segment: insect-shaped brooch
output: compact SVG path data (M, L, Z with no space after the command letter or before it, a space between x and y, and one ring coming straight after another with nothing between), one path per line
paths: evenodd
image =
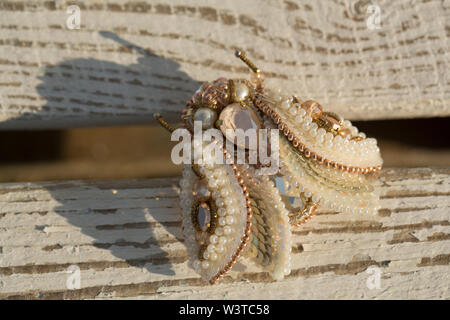
M253 72L250 80L220 78L212 82L204 83L188 102L182 114L183 127L192 133L195 121L200 121L202 130L216 128L222 133L225 141L233 141L231 151L223 142L219 147L226 162L222 164L202 163L185 164L180 184L181 188L182 227L191 266L207 281L215 284L229 271L241 256L249 258L271 274L274 279L279 280L290 273L291 227L299 226L310 218L319 206L339 212L370 213L378 209L378 198L372 185L383 164L375 138L368 138L347 120L332 112L324 111L320 104L311 100L303 101L296 96L285 94L279 90L269 90L264 87L264 78L259 69L241 52L235 53ZM240 145L230 131L237 129L268 129L278 129L279 135L278 145L279 169L276 174L262 174L258 172L265 164L240 164L235 161L236 150L243 150L248 155L251 148L247 145ZM154 116L169 131L175 130L159 115Z

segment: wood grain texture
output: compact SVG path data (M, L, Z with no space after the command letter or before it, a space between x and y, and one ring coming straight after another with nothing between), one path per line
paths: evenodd
M154 299L175 299L179 298L216 299L310 299L315 298L338 299L449 299L450 273L450 169L386 169L378 184L381 195L381 208L376 215L335 214L334 212L322 211L302 227L295 229L293 236L292 273L283 281L273 282L269 275L248 263L238 263L230 274L220 284L213 286L205 284L187 265L187 258L180 229L177 187L178 179L129 180L96 182L20 183L0 184L0 298L50 299L55 298L82 299L131 298ZM71 290L66 289L69 265L77 265L81 271L81 289ZM370 275L365 270L373 265L381 269L380 289L369 289L366 284Z
M421 0L375 1L381 10L381 29L369 30L366 24L367 16L364 5L352 10L355 1L333 0L277 1L273 0L183 1L124 1L82 0L75 2L81 7L81 29L72 31L66 27L67 7L72 1L3 0L0 5L0 129L38 128L59 128L95 125L131 124L152 122L152 113L159 110L171 120L178 120L181 109L201 82L221 77L248 77L248 70L232 56L235 49L244 49L267 74L269 87L282 87L305 98L312 98L349 119L376 119L445 116L450 115L449 42L450 3L446 0Z

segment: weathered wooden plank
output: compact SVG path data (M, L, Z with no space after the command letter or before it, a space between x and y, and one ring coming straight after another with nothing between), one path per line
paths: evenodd
M85 0L76 2L81 9L81 29L69 30L66 25L68 1L37 1L7 0L0 3L0 129L37 128L147 123L152 121L152 112L163 112L170 120L179 119L180 110L201 81L211 80L220 76L245 77L249 71L232 56L235 49L244 49L267 74L269 86L283 87L306 98L313 98L349 119L376 119L445 116L450 115L450 96L448 70L449 7L447 1L434 0L428 1L375 1L381 11L381 29L370 30L367 26L366 0L350 1L333 0L323 1L222 1L121 1Z
M187 265L187 258L180 229L177 179L128 180L91 182L87 181L0 184L0 298L128 298L159 299L196 298L308 299L312 298L449 299L450 216L450 169L386 169L382 174L378 186L381 197L381 208L376 215L338 214L323 210L309 222L293 231L292 274L281 282L273 282L270 277L249 262L239 263L225 280L216 286L206 285ZM68 269L73 264L81 269L81 288L73 290L67 289ZM365 272L369 266L377 266L381 276L380 288L370 289L366 284L371 274Z

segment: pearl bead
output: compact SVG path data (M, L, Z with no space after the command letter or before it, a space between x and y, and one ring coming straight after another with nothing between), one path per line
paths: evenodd
M294 107L293 107L289 109L289 113L292 115L296 115L297 113L297 109Z
M203 269L207 269L209 266L210 265L208 261L203 261L201 265Z
M303 128L306 130L308 130L310 128L311 122L307 122L305 121L303 124ZM306 118L304 119L306 120Z
M204 251L203 254L203 258L205 259L209 259L210 255L211 254L207 251Z
M216 248L216 252L221 253L224 251L224 246L222 245L217 245Z
M211 235L209 239L210 243L215 244L218 242L219 238L217 235Z
M298 115L304 117L306 115L306 111L302 108L301 107L298 111Z
M209 244L207 247L207 251L210 252L210 253L215 251L216 249L214 245L213 244Z
M194 269L198 269L200 267L201 263L199 260L195 260L193 263L193 265Z
M218 207L222 207L226 204L225 203L223 199L218 199L217 198L216 203Z
M226 217L226 220L227 224L233 224L234 222L234 217L229 215Z
M326 132L325 139L325 140L330 141L332 141L334 136L332 133L328 132L327 134Z
M227 242L227 238L222 236L223 237L219 237L219 244L223 244L222 245L226 243Z
M211 180L208 181L208 186L213 189L217 188L218 184L216 180L211 179Z
M317 140L319 143L323 143L324 141L324 135L317 135Z
M283 102L282 100L281 107L281 108L286 109L288 109L290 106L290 101L288 100L284 100Z
M234 100L235 102L239 102L245 100L249 95L249 89L244 83L240 82L235 82L234 95Z
M217 113L213 110L209 108L198 108L193 117L194 121L201 121L202 125L202 129L206 129L212 127L214 124L217 118Z
M210 260L214 261L217 260L218 256L216 253L211 253L210 256Z
M325 136L326 132L325 129L321 128L319 128L318 131L318 137L321 136Z
M226 215L227 213L225 208L219 208L217 211L218 216L222 217Z
M231 234L232 230L233 229L229 226L226 226L223 228L224 234Z
M304 118L304 122L307 123L311 123L312 121L312 117L308 115L309 116L305 116Z
M218 219L219 226L220 225L222 226L226 225L226 221L225 218L221 217Z
M235 203L234 202L233 198L229 197L225 199L225 203L227 206L231 206Z

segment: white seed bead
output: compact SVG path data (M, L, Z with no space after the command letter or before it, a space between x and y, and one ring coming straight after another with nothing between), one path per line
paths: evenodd
M217 211L218 216L222 217L226 215L227 213L226 209L224 208L219 208Z
M303 126L304 130L308 130L310 128L311 122L304 121ZM306 121L306 118L305 119Z
M223 228L224 234L231 234L232 230L230 226L226 226Z
M205 259L209 259L210 255L211 254L207 251L204 251L203 254L203 258Z
M298 115L304 117L306 115L306 111L304 109L300 108L298 111Z
M201 265L203 269L207 269L209 266L210 265L208 261L202 261L202 264Z
M327 134L326 132L325 139L327 141L332 141L334 136L332 133L328 132Z
M297 113L297 108L293 107L292 106L289 110L289 113L292 115L296 115Z
M219 244L223 244L222 245L226 243L227 242L227 238L222 236L223 237L219 237Z
M216 249L214 245L213 244L209 244L207 247L207 251L210 252L210 253L215 251Z
M317 137L316 138L319 143L323 143L324 141L324 135L317 135Z
M291 104L289 100L284 100L283 102L282 100L281 106L283 109L287 109L289 108Z
M219 238L217 235L211 235L209 239L210 243L215 244L218 242Z
M227 224L228 224L230 225L234 223L234 217L230 215L229 214L226 218L226 220Z
M318 137L321 136L325 136L326 132L325 129L321 128L319 128L318 131Z
M214 261L217 260L218 256L216 253L211 253L210 256L210 260Z
M216 248L216 252L221 253L224 251L224 246L222 245L217 245Z
M312 117L308 115L309 116L304 117L304 122L307 123L311 123L312 121Z
M225 202L227 206L232 206L234 203L234 201L232 197L229 197L225 199Z
M223 226L226 225L226 221L225 218L221 217L218 219L218 221L219 225Z

